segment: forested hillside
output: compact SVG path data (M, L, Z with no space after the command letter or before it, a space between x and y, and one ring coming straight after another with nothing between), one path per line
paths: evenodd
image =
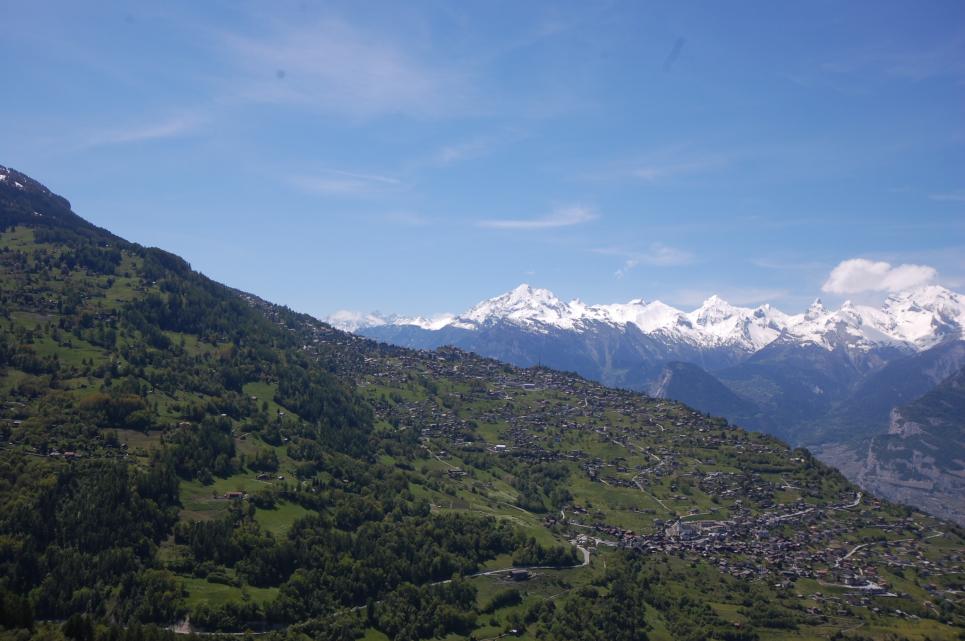
M572 375L539 368L519 369L450 349L420 352L378 345L209 280L173 254L124 241L74 215L68 202L20 173L0 168L0 521L0 639L154 641L174 635L167 628L203 633L254 630L276 639L365 639L492 638L508 633L531 639L655 639L958 638L965 616L962 600L962 531L946 523L863 495L836 472L773 438L741 430L678 404L602 387Z

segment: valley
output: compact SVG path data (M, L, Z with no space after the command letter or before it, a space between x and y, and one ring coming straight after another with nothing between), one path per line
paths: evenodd
M508 635L526 639L809 639L860 632L865 639L955 639L965 621L962 587L963 541L960 527L867 494L805 451L669 400L614 388L545 367L521 368L452 348L419 351L378 343L208 280L174 255L130 243L86 223L41 185L17 174L17 186L0 183L0 384L5 402L0 413L0 638L75 638L86 634L135 640L256 632L269 639L490 639Z

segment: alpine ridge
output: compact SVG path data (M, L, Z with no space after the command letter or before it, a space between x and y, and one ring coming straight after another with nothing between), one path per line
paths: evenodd
M680 310L657 300L634 299L626 303L589 305L577 299L565 303L550 291L523 284L511 291L482 302L463 313L425 319L339 312L328 319L334 324L365 336L407 347L430 349L450 345L522 366L543 365L573 371L612 386L628 388L679 401L746 427L774 434L791 443L807 446L860 481L856 467L842 463L838 452L862 450L867 439L888 432L890 412L928 392L965 364L965 297L935 284L889 295L878 308L846 301L838 309L830 309L818 298L801 314L788 314L768 304L753 308L734 306L715 294L691 311ZM947 505L943 484L934 484L936 494L926 502L931 506ZM873 486L895 500L908 500L909 494L889 491L898 484ZM955 475L957 467L944 467L951 459L939 458L935 474ZM911 458L903 467L909 479L924 472ZM960 513L938 510L938 514L961 519Z
M340 311L327 318L333 325L345 330L369 334L381 333L375 328L390 326L435 331L452 328L476 331L502 323L508 323L531 332L545 334L557 331L584 333L601 325L624 332L629 326L664 343L682 343L701 350L733 349L750 355L778 339L805 344L814 344L830 351L838 347L867 351L879 346L891 346L907 352L922 351L945 341L961 337L965 321L965 297L936 284L890 295L880 308L844 302L838 310L828 310L819 298L802 314L787 314L768 304L753 308L734 306L715 294L693 311L685 312L657 300L648 302L641 298L624 303L588 305L578 299L565 303L549 290L522 284L511 291L481 302L462 314L444 314L431 318L398 316Z

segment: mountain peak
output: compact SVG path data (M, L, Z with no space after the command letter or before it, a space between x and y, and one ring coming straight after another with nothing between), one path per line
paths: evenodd
M559 302L559 300L553 292L544 288L533 287L527 283L522 283L510 291L491 300L501 299L505 297L509 300L517 301L534 300Z
M14 169L0 165L0 208L5 210L4 214L9 224L38 224L50 227L59 226L84 229L88 231L99 229L74 213L68 200L54 193L44 185L30 177ZM102 230L97 231L108 237L114 236Z
M562 304L559 298L551 291L547 289L533 287L526 283L522 283L512 290L489 300L492 301L507 301L514 304L531 302L535 304L548 304L555 305Z
M888 320L886 331L902 340L913 344L920 349L924 349L951 338L962 338L965 327L965 296L938 285L929 285L890 295L885 301L882 307L882 312Z
M523 324L531 324L535 323L571 327L572 323L569 307L547 289L534 288L524 282L512 290L494 298L481 302L461 317L476 323L484 323L504 319Z
M907 302L912 302L922 305L930 305L960 301L962 296L940 285L925 285L916 288L890 294L885 301L885 306L895 303Z
M527 283L522 283L515 288L509 293L520 295L531 295L534 291L533 287Z
M22 191L34 191L46 195L51 195L50 190L37 181L22 173L10 168L0 165L0 183L4 183L10 187Z
M701 306L690 315L693 321L697 324L703 326L714 325L740 314L740 310L731 305L716 294L714 294L706 299Z
M805 314L805 318L808 320L813 320L827 313L827 311L823 303L821 298L816 298L808 308Z
M704 301L697 311L712 312L716 312L721 314L730 315L738 309L716 294L713 294Z

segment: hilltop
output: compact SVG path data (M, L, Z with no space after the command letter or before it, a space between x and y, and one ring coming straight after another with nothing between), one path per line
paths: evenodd
M0 443L0 638L140 639L168 637L167 625L198 631L260 629L273 638L357 639L491 638L510 633L526 639L803 639L843 634L868 638L955 639L962 625L962 531L947 522L869 496L806 452L665 399L609 388L576 375L540 367L520 368L451 348L419 351L377 343L207 279L179 257L118 238L71 213L69 203L23 175L4 169L0 187Z

